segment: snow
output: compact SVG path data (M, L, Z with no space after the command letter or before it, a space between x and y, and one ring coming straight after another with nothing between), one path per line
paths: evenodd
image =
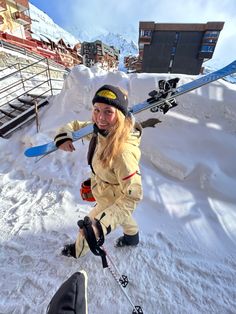
M72 46L72 47L80 41L74 36L55 23L54 22L47 14L43 12L35 6L33 4L29 3L30 15L32 22L31 26L31 30L33 33L33 37L37 37L42 38L42 39L47 41L49 37L49 39L55 42L57 42L61 39L63 38L64 42Z
M141 305L145 314L174 313L235 313L236 303L236 194L236 169L235 162L236 140L236 108L235 104L236 86L223 80L219 80L177 98L180 105L165 115L144 112L136 117L141 121L149 117L157 117L163 121L155 128L148 128L143 131L141 168L144 192L144 197L133 214L139 223L141 240L139 247L116 249L113 242L122 233L120 228L106 237L105 247L121 273L127 275L130 282L126 290L134 305ZM35 163L34 158L26 158L23 153L27 147L51 141L58 127L74 119L89 119L91 115L91 100L97 88L106 83L118 85L127 89L130 96L130 106L147 98L147 93L157 87L158 79L175 77L167 74L126 74L122 72L108 73L96 67L89 69L81 65L73 68L65 81L61 93L49 99L51 104L40 112L40 133L36 134L36 126L32 124L7 139L0 138L0 229L1 247L0 256L1 274L0 297L0 313L18 314L45 313L48 304L56 290L74 272L84 269L88 275L89 314L132 313L132 308L108 270L102 270L101 259L91 253L77 260L61 256L60 251L63 245L75 240L78 230L77 221L88 213L91 207L89 203L82 202L79 191L81 182L88 177L90 171L86 163L87 142L75 142L76 151L72 153L57 151ZM180 84L193 80L194 76L180 75Z
M110 46L114 46L115 48L119 49L120 53L119 58L119 70L125 70L124 63L124 57L130 55L137 55L138 51L137 43L136 45L133 40L125 39L130 36L135 36L127 33L125 37L120 34L115 34L107 31L102 34L98 35L94 37L83 36L82 31L77 31L80 35L76 37L62 28L58 25L45 13L30 3L30 14L32 21L31 28L32 32L32 37L38 39L47 40L49 37L52 41L57 42L62 38L65 42L72 46L72 47L79 42L86 41L92 41L100 40L104 43Z
M119 64L118 66L120 71L128 72L124 64L124 57L131 56L138 56L138 42L137 31L131 27L121 34L116 33L103 29L102 33L96 25L97 36L93 36L89 35L90 32L87 28L86 30L78 29L78 26L72 27L72 33L67 31L58 25L45 13L32 4L30 2L29 6L32 23L31 25L32 37L41 40L48 41L48 38L57 43L62 37L63 41L68 44L72 47L79 42L88 41L92 42L98 40L100 40L107 45L112 46L120 50L119 59ZM209 60L206 64L204 62L204 72L208 73L213 71L219 69L219 64L221 64L222 60L213 58ZM225 77L225 81L226 80L232 83L236 83L236 77L233 75ZM73 34L71 33L78 34L78 36L71 35ZM95 31L93 29L93 34Z

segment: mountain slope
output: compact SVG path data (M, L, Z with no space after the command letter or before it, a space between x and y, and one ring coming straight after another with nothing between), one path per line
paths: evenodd
M40 37L40 36L45 39L44 36L49 37L52 41L56 42L62 38L65 42L70 44L72 46L79 42L80 40L65 30L55 23L54 22L49 16L33 5L29 3L30 13L31 18L32 20L31 29L33 33Z
M138 53L138 48L136 44L132 40L130 41L126 40L122 35L109 32L100 35L92 39L92 41L99 40L100 40L104 43L110 46L114 46L116 48L120 50L119 63L119 70L125 70L124 65L124 57L130 55L137 55Z
M109 32L110 33L105 33L101 35L99 35L92 39L93 41L98 40L100 40L106 44L110 46L113 46L119 49L122 56L123 55L130 55L128 54L134 55L138 53L138 48L134 41L129 41L124 38L121 34L116 34Z
M58 25L46 14L36 7L30 3L30 14L32 21L31 27L34 37L34 34L39 37L42 37L42 39L49 38L55 42L56 42L62 38L65 42L70 44L72 46L79 42L81 40L70 33L66 31ZM124 56L130 55L134 55L138 53L138 48L134 41L130 41L126 40L123 36L119 34L115 34L107 32L103 32L105 33L97 36L88 40L89 41L101 40L104 43L110 46L114 46L120 50L120 63L119 68L123 70L123 60ZM81 34L86 32L86 30L80 30ZM75 32L78 34L78 30Z

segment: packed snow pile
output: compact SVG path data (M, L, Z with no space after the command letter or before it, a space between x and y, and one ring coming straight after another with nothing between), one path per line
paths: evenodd
M136 209L135 215L140 227L141 244L135 248L114 248L115 239L122 233L118 229L106 238L105 247L122 274L127 274L130 282L126 290L134 304L141 305L145 314L180 313L234 313L236 306L236 261L236 167L235 163L236 141L236 86L223 80L219 80L177 98L179 105L165 115L148 111L135 116L140 122L153 116L163 121L154 128L148 128L143 130L141 167L144 193L144 197ZM157 74L126 74L122 72L107 73L96 67L89 69L84 66L76 66L65 80L61 93L50 99L50 105L40 113L40 132L36 134L36 125L27 126L9 139L0 139L0 185L1 201L0 206L1 266L0 313L44 313L51 298L60 285L74 272L83 269L88 273L88 290L89 314L132 313L132 309L109 272L102 269L101 259L91 253L77 260L60 256L62 246L75 240L78 230L77 221L88 213L91 205L82 201L79 191L81 182L89 176L90 170L86 163L87 142L75 142L76 151L72 153L57 151L35 163L34 158L25 158L24 151L27 147L44 143L52 140L57 128L74 119L87 120L91 117L91 101L96 90L105 83L121 86L129 91L129 106L147 99L149 91L157 88L159 79L170 79L175 75ZM192 80L194 76L180 75L180 85Z

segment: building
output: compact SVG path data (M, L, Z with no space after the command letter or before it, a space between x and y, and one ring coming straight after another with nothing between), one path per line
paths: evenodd
M108 70L114 69L115 71L118 67L119 59L119 50L112 46L109 46L103 43L99 40L97 40L93 42L83 42L81 46L81 55L82 53L84 59L84 63L87 67L91 67L93 65L97 63L100 63L103 69Z
M225 22L210 22L199 24L185 24L145 22L139 22L139 56L136 65L136 72L169 73L198 74L202 71L202 63L212 58L220 32L223 28Z
M28 0L0 0L0 40L20 47L44 57L52 60L66 67L72 67L83 62L83 58L80 54L79 49L80 43L72 47L62 39L56 42L52 41L48 36L34 34L31 29L31 21L29 9L29 4Z
M131 56L124 57L124 64L125 68L129 69L128 70L127 72L129 73L136 72L141 72L141 61L139 57L140 56L133 56L129 55Z
M105 70L118 69L119 50L112 46L104 45L101 41L97 41L90 43L86 42L82 43L79 42L73 47L63 39L61 39L55 42L50 38L48 36L35 34L31 29L31 20L29 12L29 4L28 0L0 0L0 40L20 47L44 57L52 60L66 67L71 67L83 63L89 67L99 62Z
M5 32L11 35L24 39L26 39L26 35L27 29L30 29L31 20L29 14L29 5L28 0L0 0L0 30L1 32Z

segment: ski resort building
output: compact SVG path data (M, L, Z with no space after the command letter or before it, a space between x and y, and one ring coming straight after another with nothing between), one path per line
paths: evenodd
M8 44L16 46L52 60L68 68L82 63L89 67L96 63L100 63L104 69L110 70L117 69L118 67L119 50L111 46L105 45L100 41L96 41L91 43L85 42L83 44L78 41L77 45L72 46L62 38L55 42L49 35L37 34L32 31L29 4L28 0L0 0L0 45L3 47L8 47Z
M2 32L6 32L11 35L24 39L26 39L26 33L31 23L31 19L29 15L29 4L28 0L0 0L0 31Z
M81 48L81 52L84 58L84 64L88 67L90 67L96 63L100 63L103 69L108 70L114 69L114 70L118 69L119 55L119 50L112 46L109 46L103 43L99 40L97 40L93 42L83 42Z
M210 22L199 24L186 24L166 23L144 22L139 22L139 56L135 62L131 58L126 60L127 68L131 70L136 70L137 72L168 73L199 74L202 70L202 63L212 58L220 32L223 28L225 22Z
M62 39L57 42L54 42L48 37L41 35L34 34L31 29L31 20L28 0L0 0L0 41L3 48L16 46L23 50L23 49L34 53L52 60L66 67L70 67L74 65L82 63L82 59L76 47L72 47Z

